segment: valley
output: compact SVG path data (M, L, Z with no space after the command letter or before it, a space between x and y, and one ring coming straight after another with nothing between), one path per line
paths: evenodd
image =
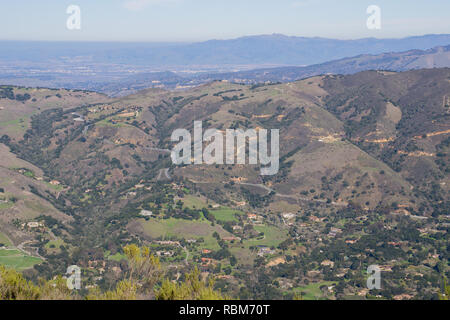
M450 68L438 68L399 72L366 71L348 75L318 75L294 82L248 85L226 81L212 81L181 92L152 87L124 97L112 97L85 90L30 88L11 86L0 86L0 262L21 271L28 279L49 278L65 274L67 266L75 264L83 268L83 288L110 288L130 270L122 247L131 244L146 246L159 258L168 279L177 280L196 266L204 279L215 278L215 288L232 297L242 299L373 299L434 298L440 290L442 273L448 269L449 177L450 115L446 99L450 94ZM182 128L192 132L194 121L202 121L203 129L280 129L280 171L274 176L261 176L261 165L237 164L175 166L169 155L174 145L170 138L175 129ZM373 264L382 266L383 288L368 292L366 288L366 269Z

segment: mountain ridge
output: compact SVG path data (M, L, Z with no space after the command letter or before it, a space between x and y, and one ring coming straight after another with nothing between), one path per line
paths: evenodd
M0 41L0 60L9 61L13 60L34 61L44 62L50 60L65 58L86 57L91 61L167 67L173 66L218 65L253 65L257 62L264 64L295 65L311 65L365 53L379 54L383 52L402 51L413 49L426 49L450 43L450 34L432 34L395 39L366 38L353 40L342 40L326 38L315 38L278 35L265 35L249 36L226 40L210 40L201 42L168 44L156 43L72 42L52 42Z

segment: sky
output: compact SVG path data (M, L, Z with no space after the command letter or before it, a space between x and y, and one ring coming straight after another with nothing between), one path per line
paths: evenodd
M369 37L384 38L396 38L417 35L450 33L450 0L444 0L204 0L20 0L8 1L0 0L0 40L91 41L140 41L163 42L190 42L214 39L229 39L243 36L278 33L292 36L321 37L344 39L352 39ZM366 9L371 5L377 5L381 11L381 29L368 29L366 23L369 16ZM66 11L69 5L77 5L80 9L80 29L68 30L67 21L70 16Z

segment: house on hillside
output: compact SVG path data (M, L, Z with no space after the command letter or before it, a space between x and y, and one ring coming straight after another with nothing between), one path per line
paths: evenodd
M334 262L330 260L325 260L321 262L322 267L323 266L327 266L333 268L334 264Z
M185 187L184 186L183 184L171 183L172 189L173 190L181 190Z
M45 226L43 222L32 221L30 222L24 223L21 225L22 229L26 229L30 231L44 231L44 228Z
M146 217L151 217L153 214L153 212L148 210L141 210L140 215Z
M165 241L156 241L157 244L164 245L169 245L180 246L180 242L178 241L171 241L167 240Z
M174 253L173 251L158 251L156 252L157 256L162 257L171 257L175 254Z
M228 237L224 237L223 240L228 242L235 241L240 241L241 239L240 237L232 236Z
M265 255L268 255L275 254L275 250L270 249L270 248L265 246L261 246L260 248L259 246L259 250L257 255L261 257Z
M383 265L379 266L379 267L382 272L392 272L392 267L394 266L390 265Z
M259 215L251 213L249 213L248 212L247 217L253 224L261 224L263 220L263 217Z
M311 221L316 222L321 222L325 219L324 217L320 218L313 215L312 214L309 218Z
M201 260L202 264L200 265L204 267L212 265L216 265L218 261L216 260L215 259L202 257Z
M342 230L338 228L332 227L330 230L330 232L328 234L329 237L335 237L337 234L342 232Z
M284 219L291 219L295 217L295 214L293 213L283 213L282 216Z

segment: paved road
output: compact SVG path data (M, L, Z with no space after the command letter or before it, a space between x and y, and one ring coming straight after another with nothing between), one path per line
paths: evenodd
M188 262L189 255L189 252L186 247L184 247L180 245L180 247L184 250L186 254L185 263L186 265L190 264Z
M167 153L171 153L171 150L158 148L154 147L143 147L143 148L148 150L162 152Z
M169 168L164 168L166 169L161 169L159 172L157 179L158 181L161 180L165 180L163 179L170 180L171 180L171 177L169 173ZM165 178L162 177L165 176Z
M4 248L4 249L9 250L16 250L16 249L27 255L34 256L32 257L37 257L45 261L46 259L40 255L39 256L38 250L40 249L36 248L36 252L34 253L29 252L24 249L24 246L29 243L30 243L34 242L30 240L28 241L23 242L16 246L14 246L14 242L4 233L3 232L4 235L12 245L13 247ZM54 236L52 232L53 238Z
M46 259L39 254L38 252L39 248L35 248L36 251L33 253L34 252L29 252L24 249L24 246L27 244L35 242L33 241L26 241L24 242L23 242L17 246L17 249L28 255L39 258L45 261Z

